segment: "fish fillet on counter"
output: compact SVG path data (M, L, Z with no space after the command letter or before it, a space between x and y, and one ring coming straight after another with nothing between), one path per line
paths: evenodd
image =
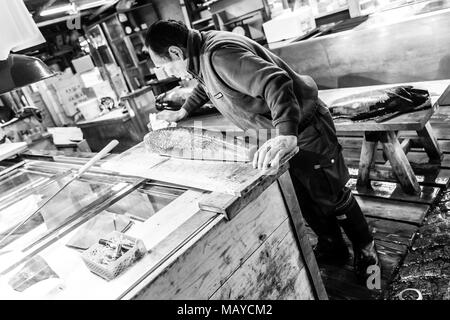
M355 121L372 119L390 114L397 114L417 111L417 108L423 106L429 99L429 95L428 91L414 88L411 86L399 86L390 88L367 91L347 96L333 101L330 105L330 110L333 118L347 118Z
M178 127L179 128L167 128L153 131L147 134L144 138L144 144L147 151L151 153L178 158L196 160L209 160L239 162L249 162L251 159L252 148L246 145L244 141L237 139L233 136L227 136L223 133L218 131L212 131L203 129Z

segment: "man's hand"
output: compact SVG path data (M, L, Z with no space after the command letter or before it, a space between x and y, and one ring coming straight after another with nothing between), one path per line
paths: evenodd
M159 120L164 120L170 122L177 122L183 119L188 115L187 111L183 108L179 109L181 110L176 111L164 110L158 113L156 117Z
M264 174L269 175L273 175L278 172L280 160L284 157L283 156L293 151L297 146L297 136L289 135L281 135L276 137L265 142L260 148L254 155L253 160L253 167L264 171Z

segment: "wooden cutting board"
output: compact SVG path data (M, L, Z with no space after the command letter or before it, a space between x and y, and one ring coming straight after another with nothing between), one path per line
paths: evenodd
M141 177L189 187L212 191L216 191L236 195L240 195L245 188L263 176L261 172L252 168L252 163L193 160L180 159L161 156L146 152L142 142L136 146L130 149L101 165L103 169L110 170L121 174Z
M0 161L4 160L11 157L24 151L28 148L27 143L23 142L18 142L20 143L8 143L0 144Z
M192 160L181 159L165 157L146 152L142 142L136 146L115 157L115 158L104 163L101 167L121 174L135 176L193 188L229 194L237 196L241 196L245 190L255 184L264 177L261 171L253 168L251 163ZM298 150L282 159L282 163L293 157Z

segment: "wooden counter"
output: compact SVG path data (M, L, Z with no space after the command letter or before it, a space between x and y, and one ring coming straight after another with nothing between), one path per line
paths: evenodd
M178 199L168 208L157 214L156 221L148 221L132 234L144 239L147 246L158 245L151 251L162 256L169 255L158 265L152 264L151 254L139 267L147 270L146 276L121 298L146 299L328 299L307 235L304 223L286 165L282 166L277 176L263 176L248 163L232 163L161 158L147 154L141 144L101 165L103 168L118 173L190 187L190 192L201 193L201 197L186 200ZM181 225L160 242L153 238L164 225Z
M19 243L11 242L1 249L0 262L0 299L22 299L26 298L55 299L328 299L307 235L305 227L285 164L276 176L263 177L246 173L240 184L241 196L196 188L176 187L161 181L151 181L140 178L120 176L116 173L96 167L83 176L83 181L100 181L113 184L113 196L83 209L83 213L59 228L56 235L44 238L35 245L26 245L31 249L19 249L30 240L34 242L39 232L45 232L45 225L40 225L19 239ZM174 200L158 209L143 222L135 221L126 234L143 240L147 251L146 255L113 280L108 281L90 272L81 258L81 252L66 245L79 231L78 227L100 212L115 210L110 206L123 200L127 201L130 212L137 203L136 193L144 185L150 184L158 188L177 190L178 194ZM11 289L7 282L22 271L23 263L38 254L58 277L54 282L59 283L57 288L51 290L43 286L20 292ZM48 185L54 172L67 175L68 170L76 170L80 165L66 163L35 161L27 161L18 165L21 169L43 174L40 185ZM70 195L91 193L88 188L70 190ZM78 201L69 197L65 206L69 206ZM217 180L224 180L226 175L217 173ZM242 165L239 170L252 172L251 165L247 170ZM122 169L130 164L123 158ZM189 168L192 161L186 160L185 168ZM143 169L141 176L149 176ZM23 185L31 191L30 186Z

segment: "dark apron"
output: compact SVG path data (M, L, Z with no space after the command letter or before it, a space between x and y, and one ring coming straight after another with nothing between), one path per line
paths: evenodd
M319 102L319 108L310 126L305 129L299 137L299 145L300 151L290 162L290 173L293 178L293 184L297 183L302 184L295 189L302 191L297 195L299 202L306 201L311 202L320 207L320 211L327 215L334 213L336 206L340 200L344 188L350 177L341 151L342 148L338 141L334 124L331 115L326 106Z

